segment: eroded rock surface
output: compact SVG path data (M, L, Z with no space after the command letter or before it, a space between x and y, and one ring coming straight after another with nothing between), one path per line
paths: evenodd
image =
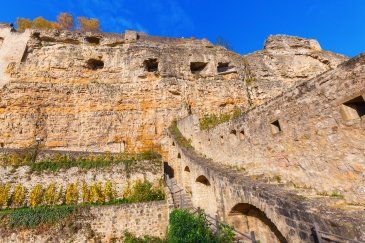
M345 56L322 50L319 44L316 40L282 35L270 36L265 42L263 50L247 55L246 58L253 76L254 80L247 85L254 104L260 104L270 99L279 95L289 88L294 86L297 82L313 78L324 72L337 67L341 63L347 60Z

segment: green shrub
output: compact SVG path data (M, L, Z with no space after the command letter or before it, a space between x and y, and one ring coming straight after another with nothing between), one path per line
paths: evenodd
M56 185L57 184L53 183L49 185L48 185L46 189L45 188L44 197L44 204L49 206L54 205L57 203L56 186Z
M37 184L39 185L34 186L31 191L29 197L29 201L30 207L34 208L41 205L41 204L43 200L43 195L44 191L42 185L41 185Z
M28 228L33 228L41 224L53 223L58 221L68 216L74 211L75 207L71 206L60 206L56 207L40 207L32 209L30 208L23 208L14 210L10 212L9 217L9 225L13 228L17 227Z
M110 181L106 181L108 182L105 182L104 187L104 191L103 191L106 202L108 202L115 199L116 197L117 192L116 191L113 185Z
M123 242L128 243L162 243L166 242L166 241L156 237L146 235L141 238L142 237L137 237L134 235L126 231L124 233Z
M186 242L203 243L207 242L214 243L228 243L233 242L234 233L231 227L223 224L220 225L220 234L218 235L213 234L208 225L208 223L202 211L196 215L192 214L188 210L184 209L174 209L170 215L168 235L168 242L171 243Z
M233 111L229 113L223 113L218 116L215 114L208 114L204 115L204 117L199 120L201 130L207 130L213 128L218 125L222 123L224 123L230 121L230 120L238 118L242 113L241 109L240 109L237 107L235 107Z
M179 144L180 145L188 149L193 149L193 146L191 144L191 140L187 140L181 133L177 126L177 122L175 121L173 121L173 122L169 128L170 133L173 135Z
M90 186L90 202L95 203L101 204L105 202L105 197L103 193L102 184L99 182L95 182L94 184Z
M15 207L23 207L25 204L26 192L26 188L23 186L19 184L17 184L12 195L12 206Z
M0 208L5 208L9 205L10 197L10 189L11 189L9 184L0 184Z
M158 188L153 188L153 184L146 180L142 181L141 180L137 180L130 191L129 195L127 195L127 199L131 202L144 202L149 201L164 200L165 196L163 189L162 190L161 186Z
M85 203L89 203L90 201L90 191L89 186L85 183L83 183L82 188L82 202Z
M78 203L79 193L78 189L78 185L74 183L71 183L67 185L66 189L66 193L65 198L67 206L68 205L73 205Z

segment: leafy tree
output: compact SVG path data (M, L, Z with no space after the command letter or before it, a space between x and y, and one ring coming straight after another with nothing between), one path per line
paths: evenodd
M230 42L222 37L217 37L216 41L216 45L222 46L226 48L228 50L233 50L233 47Z
M33 27L39 29L54 29L59 28L58 24L47 20L40 16L40 17L35 18L33 21Z
M57 22L59 26L60 30L61 29L73 30L75 26L74 25L74 20L72 15L68 13L64 12L62 13L60 13L57 17Z
M77 18L79 26L79 27L81 31L90 32L96 32L100 31L100 25L99 20L92 18L93 19L89 19L85 17L79 17Z
M16 22L18 29L18 31L22 32L26 30L27 29L32 28L32 21L30 19L22 18L17 18Z

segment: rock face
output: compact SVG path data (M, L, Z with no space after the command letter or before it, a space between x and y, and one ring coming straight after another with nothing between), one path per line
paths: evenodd
M44 140L42 144L48 148L66 150L109 151L114 152L125 151L137 151L157 148L166 128L173 121L192 113L202 115L206 113L219 113L231 111L236 106L247 109L279 94L298 80L310 78L335 66L346 58L341 56L321 51L318 44L312 40L289 37L270 37L265 44L265 50L243 57L203 40L161 38L142 35L130 31L122 35L60 31L43 31L33 30L22 33L12 32L10 28L2 26L0 32L2 43L0 47L0 87L0 145L9 148L28 147L38 137ZM256 79L248 84L247 78L252 74Z
M265 41L264 50L253 53L246 56L252 75L255 78L248 85L253 104L260 104L268 100L281 94L289 88L294 86L298 81L307 80L315 77L324 72L337 67L341 63L347 60L347 57L327 51L323 51L316 40L280 35L275 36L271 36Z

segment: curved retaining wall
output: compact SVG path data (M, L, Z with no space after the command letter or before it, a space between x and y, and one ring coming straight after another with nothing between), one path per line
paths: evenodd
M177 140L170 134L169 138L166 142L166 147L168 154L165 159L173 169L176 180L192 193L192 201L195 206L199 206L204 209L210 214L216 214L224 221L228 222L232 210L236 205L242 203L251 205L260 210L276 227L283 237L289 242L306 242L313 241L311 229L315 221L318 224L321 230L355 239L360 239L365 240L365 215L361 215L349 212L344 213L343 211L327 207L318 202L304 198L281 188L277 185L272 185L253 180L249 177L227 166L217 164L212 161L197 154L194 150L183 147L179 145ZM197 186L200 176L204 176L208 181L205 192ZM187 165L190 172L185 171ZM260 234L256 237L260 240Z

